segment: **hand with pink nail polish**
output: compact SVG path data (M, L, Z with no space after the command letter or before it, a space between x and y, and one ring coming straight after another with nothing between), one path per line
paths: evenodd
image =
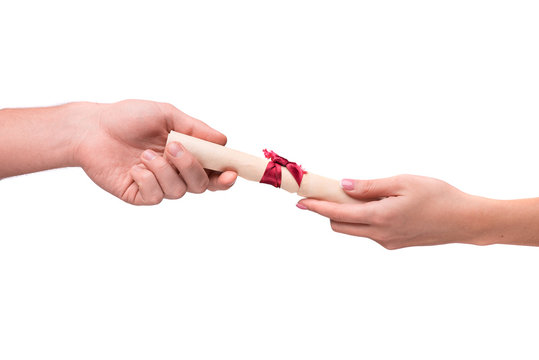
M219 173L205 171L195 158L178 143L172 143L165 149L168 133L172 130L224 145L227 137L202 122L185 114L170 104L138 100L127 100L112 104L74 103L48 108L22 109L5 109L0 111L0 141L7 151L0 151L0 178L37 171L68 166L81 166L90 178L103 189L129 203L139 205L150 205L160 203L164 198L178 199L187 192L200 193L206 190L225 190L232 186L237 175L230 171ZM168 156L162 157L166 150ZM30 143L34 146L24 146Z
M298 208L310 210L330 219L332 229L337 232L357 236L371 238L389 250L412 246L464 243L483 245L498 243L539 246L539 198L515 200L495 200L469 195L440 180L426 177L405 175L387 178L374 180L361 180L343 179L340 184L349 196L366 201L360 204L340 204L312 199L303 199L298 204Z

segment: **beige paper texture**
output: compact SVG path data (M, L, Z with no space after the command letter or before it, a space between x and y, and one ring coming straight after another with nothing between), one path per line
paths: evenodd
M221 171L231 170L237 172L239 176L248 180L259 182L263 175L268 164L269 160L264 158L258 157L236 150L180 133L171 131L168 137L167 144L171 141L176 141L180 143L191 153L196 157L203 167L210 170ZM340 187L338 181L308 172L304 174L300 189L297 183L286 167L282 167L282 173L281 188L293 193L296 193L300 196L342 203L360 202L348 196Z

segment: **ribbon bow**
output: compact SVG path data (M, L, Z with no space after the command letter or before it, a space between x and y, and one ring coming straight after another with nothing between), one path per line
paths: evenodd
M291 162L284 158L276 154L275 152L264 149L263 151L266 158L270 159L266 169L259 183L266 183L278 188L281 186L281 181L282 175L281 166L285 166L287 168L300 187L303 176L306 171L301 168L301 166L294 162Z

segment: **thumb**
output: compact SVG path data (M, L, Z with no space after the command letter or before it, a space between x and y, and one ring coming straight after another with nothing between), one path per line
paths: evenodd
M341 186L343 189L349 196L360 199L372 199L391 196L398 195L402 188L401 183L398 176L386 178L369 180L341 179Z

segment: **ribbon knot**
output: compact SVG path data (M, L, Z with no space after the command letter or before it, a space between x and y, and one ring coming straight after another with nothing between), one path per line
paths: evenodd
M301 168L301 166L294 162L291 162L284 158L276 154L275 152L264 149L263 151L266 158L270 159L270 160L260 182L261 183L266 183L278 188L281 186L281 182L282 174L281 166L285 166L289 171L296 181L299 187L301 184L302 179L306 171Z

